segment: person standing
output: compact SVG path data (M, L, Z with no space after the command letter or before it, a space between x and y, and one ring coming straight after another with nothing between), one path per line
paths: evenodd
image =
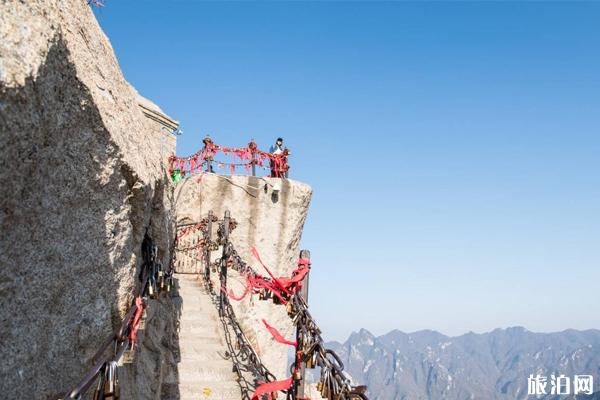
M206 135L203 141L204 146L202 150L202 158L206 165L206 172L214 173L212 162L217 151L218 147L214 143L209 135Z
M283 146L283 140L280 136L276 141L275 144L270 147L269 152L271 155L270 159L271 177L278 177L278 178L282 177L282 173L283 155L284 151Z

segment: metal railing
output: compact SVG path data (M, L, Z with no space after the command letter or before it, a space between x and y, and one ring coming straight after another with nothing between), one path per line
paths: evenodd
M228 269L233 269L242 275L274 284L273 278L261 276L247 263L240 256L230 240L230 233L238 225L227 210L222 220L217 220L211 211L200 223L203 235L202 257L196 259L204 261L204 280L208 289L212 294L222 322L229 351L229 356L234 364L233 369L243 390L243 399L249 399L250 390L260 381L268 383L276 381L276 377L262 363L240 325L230 302L227 292L227 283ZM306 398L306 369L320 368L320 377L317 387L323 398L341 400L368 399L366 395L366 386L353 386L351 380L344 371L344 366L339 356L332 350L325 347L320 328L310 313L307 302L308 296L308 272L304 277L303 283L292 293L275 293L266 289L261 289L259 299L264 300L272 299L276 304L286 304L288 313L296 329L295 359L290 368L292 384L288 389L283 390L288 400L301 400ZM310 268L310 252L303 250L300 254L299 265ZM211 271L218 272L219 292L215 293L210 275ZM210 252L217 250L221 247L221 257L211 262ZM214 242L212 236L212 222L218 222L217 234ZM254 376L254 383L249 381L248 374Z
M230 175L236 175L239 168L245 171L245 175L257 176L257 169L260 168L270 171L268 176L279 178L287 178L289 171L288 156L291 154L287 148L283 148L279 154L273 154L259 149L253 139L246 147L228 147L215 144L209 139L205 138L204 147L190 156L184 157L170 156L168 170L170 176L175 182L186 176L207 172L215 172L215 167L222 172L228 171ZM229 161L215 158L219 154L232 157Z
M147 235L142 244L142 256L144 261L139 276L140 285L134 296L135 300L125 316L118 330L109 336L103 343L92 359L93 366L73 389L57 399L61 400L74 399L80 400L85 395L96 380L98 380L94 394L94 399L119 398L120 387L117 372L117 366L123 364L129 364L133 362L135 357L137 337L138 332L145 329L145 312L148 302L148 298L158 298L161 293L169 293L173 287L173 271L169 268L165 270L158 259L158 248Z

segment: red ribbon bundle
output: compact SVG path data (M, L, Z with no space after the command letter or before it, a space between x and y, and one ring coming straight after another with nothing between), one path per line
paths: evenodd
M175 169L179 169L182 174L189 172L190 174L195 172L201 168L203 163L208 160L212 161L219 151L226 155L232 155L241 161L245 170L249 173L252 163L264 168L265 160L269 160L276 176L279 177L285 172L289 170L287 159L288 154L287 150L280 154L273 154L259 150L254 142L249 143L248 147L222 147L208 140L203 148L191 156L185 157L179 157L172 155L168 158L169 164L169 175L172 175ZM235 163L216 162L219 167L226 165L230 165L231 173L234 174L236 165Z
M298 259L298 266L292 273L291 278L283 277L276 278L262 260L256 248L252 248L251 253L263 267L271 278L270 280L258 274L246 273L246 284L243 292L240 296L236 296L231 289L226 294L231 298L238 301L243 299L251 290L255 292L264 289L269 290L275 296L279 298L282 304L286 304L290 296L297 293L301 290L304 279L310 270L310 260L305 258ZM278 391L288 390L293 384L294 380L293 376L284 380L262 383L257 387L255 392L252 397L252 400L258 400L261 396ZM266 320L262 319L263 324L270 333L274 340L280 343L296 347L296 357L302 357L297 348L297 342L286 339L278 330L267 323ZM297 371L298 362L297 361L294 375Z
M137 335L139 328L143 311L146 306L145 305L141 297L136 297L135 302L136 310L130 324L129 336L129 340L132 345L134 345L137 339Z
M288 389L292 386L293 382L293 378L291 377L284 380L279 381L275 381L268 383L263 383L258 386L255 392L252 397L252 400L258 400L262 395L267 394L274 392Z
M201 229L203 225L203 223L199 223L194 225L181 229L178 233L177 232L176 239L177 241L189 234L197 231Z
M226 294L232 299L238 301L242 300L251 290L256 293L263 289L270 291L272 295L278 298L282 304L287 304L289 297L299 292L303 285L303 281L310 269L310 261L306 259L299 259L298 266L292 273L291 278L283 277L276 278L262 260L256 248L252 248L251 251L254 256L267 272L271 279L270 280L258 274L254 275L249 273L246 276L246 283L244 291L241 295L236 296L231 289Z

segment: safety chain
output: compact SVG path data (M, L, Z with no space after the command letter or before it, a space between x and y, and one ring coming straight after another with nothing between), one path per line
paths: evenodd
M287 159L290 154L288 149L283 149L281 154L274 154L258 149L256 142L252 139L246 147L232 147L222 146L214 143L211 138L207 136L203 141L204 147L192 155L185 157L178 157L173 154L169 158L169 162L168 173L175 182L187 175L202 172L205 168L207 172L214 172L213 168L213 164L222 169L228 166L230 170L231 175L235 175L236 167L243 167L247 173L256 176L256 167L271 170L271 177L287 178L288 172L290 168ZM241 162L232 162L216 161L215 157L219 152L226 156L232 156Z
M257 272L242 259L229 239L229 233L238 225L226 211L224 219L219 221L216 243L222 246L222 256L214 262L210 262L210 256L205 257L207 271L219 272L220 288L218 295L218 305L219 313L225 329L227 341L231 344L231 336L228 331L228 326L233 329L235 340L234 346L230 346L234 367L241 381L246 382L241 373L249 370L265 382L264 387L285 382L277 380L262 363L240 326L230 302L227 291L227 268L233 269L248 279L247 291L259 295L260 300L271 300L276 304L286 304L288 314L296 328L296 357L290 368L292 375L290 388L272 388L260 391L260 386L252 399L257 399L259 393L275 393L278 389L287 394L287 400L304 400L304 368L320 368L320 378L317 387L322 397L331 400L352 400L359 399L368 400L366 393L366 386L353 386L351 381L344 371L344 366L340 358L333 350L325 348L320 329L310 313L305 299L306 295L301 293L302 281L307 279L310 268L310 259L301 256L298 265L291 278L276 278L269 273L271 277L265 277ZM209 276L205 276L205 281L210 292L216 297ZM249 361L251 368L244 368L240 361ZM260 283L251 285L253 279ZM204 239L210 241L210 233ZM211 247L208 252L217 250ZM255 254L261 264L260 258Z
M366 391L366 386L352 386L352 382L344 373L344 366L338 355L333 350L324 348L324 342L321 336L321 331L309 311L308 306L301 296L293 296L288 306L288 314L297 328L298 354L299 359L309 370L320 366L320 379L316 386L323 398L332 399L362 399L367 400ZM302 377L295 377L298 382Z
M134 362L138 331L145 329L146 310L149 298L158 299L161 293L169 293L173 287L173 273L172 269L165 270L158 258L158 249L147 234L142 244L142 256L144 261L139 276L140 285L134 296L135 300L125 316L119 329L106 339L103 344L93 357L94 365L75 387L58 400L76 399L80 400L93 384L95 379L99 377L93 400L103 400L107 399L116 400L120 399L120 390L117 370L117 366Z
M243 394L245 399L249 399L249 394L252 389L253 383L247 380L244 373L250 373L255 377L267 382L275 382L276 378L261 361L239 323L232 306L224 291L226 287L227 268L231 266L232 255L236 253L229 239L229 233L237 227L237 222L226 212L224 220L218 221L217 236L217 248L204 248L208 252L218 250L218 245L222 246L223 251L221 257L212 262L210 260L210 255L205 256L205 271L209 271L205 278L205 285L217 307L228 347L227 355L234 364L233 370L238 377L238 382L245 387ZM210 278L210 271L216 273L218 269L222 289L216 294ZM206 229L204 239L210 243L210 230ZM217 223L211 211L208 218Z

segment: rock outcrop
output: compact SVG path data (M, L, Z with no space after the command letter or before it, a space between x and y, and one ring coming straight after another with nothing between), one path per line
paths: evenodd
M239 224L230 237L239 255L259 272L266 275L259 263L251 255L251 248L256 247L261 258L275 276L290 276L292 270L296 268L300 250L299 246L302 230L307 214L312 192L310 187L300 182L270 178L235 176L223 176L207 173L198 176L189 177L179 182L175 191L176 216L178 225L198 221L212 210L218 218L223 218L225 210L229 210L232 216ZM287 355L288 347L274 341L261 322L263 318L273 326L277 327L285 337L293 338L295 333L285 307L247 296L242 302L232 301L237 316L247 336L251 340L263 363L280 379L285 378L289 375ZM179 272L199 273L200 264L192 260L180 259L181 263L175 269ZM243 289L242 281L234 279L234 272L230 271L229 287L236 293L241 293Z
M220 218L227 209L240 224L231 237L240 255L260 271L260 265L251 259L250 250L254 246L275 275L288 276L297 264L301 234L311 196L311 188L295 181L252 177L228 177L211 174L190 177L180 182L175 193L165 167L168 156L175 152L175 140L171 133L178 124L150 101L140 96L124 79L112 49L85 0L1 1L0 7L0 184L3 190L0 200L0 339L0 391L6 399L56 399L75 386L92 365L92 358L105 339L118 327L131 304L141 265L141 243L147 234L156 242L163 265L170 264L176 222L195 222L212 209ZM178 320L182 305L181 297L149 300L146 327L140 339L135 361L119 369L122 399L175 399L197 395L195 385L191 393L180 393L181 379L192 376L196 365L191 361L181 375L176 365L187 353L179 350ZM288 377L287 347L273 341L260 322L264 318L288 337L293 337L293 329L284 307L248 298L234 305L239 321L267 367L280 378ZM193 314L183 319L183 333L196 329ZM197 272L191 264L181 266L180 272ZM232 279L230 288L241 292L242 284Z
M169 132L177 125L150 102L138 96L123 77L112 49L85 0L33 0L28 1L1 1L0 6L0 201L0 339L0 391L6 399L50 399L58 396L78 382L90 366L91 358L105 338L120 324L125 310L130 306L141 262L141 244L147 232L159 247L163 263L168 264L173 235L172 194L163 161L175 148ZM175 365L171 351L177 346L175 331L177 313L170 299L151 300L148 312L148 325L134 364L124 368L121 377L123 399L157 399L161 397L161 381Z

